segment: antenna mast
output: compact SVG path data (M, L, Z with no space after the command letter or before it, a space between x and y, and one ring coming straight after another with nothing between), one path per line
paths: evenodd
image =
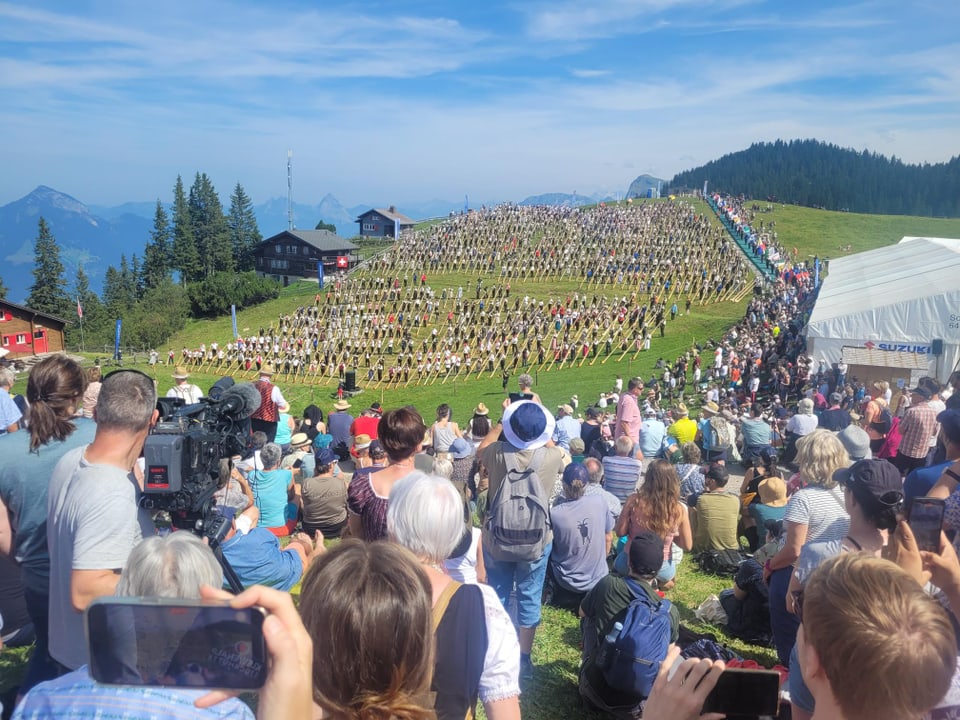
M293 194L292 158L293 155L292 150L288 150L287 156L288 188L288 206L287 210L288 218L288 230L294 230L294 217Z

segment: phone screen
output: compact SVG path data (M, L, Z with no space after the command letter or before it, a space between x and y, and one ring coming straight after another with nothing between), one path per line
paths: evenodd
M940 537L945 505L944 500L937 498L924 497L914 499L911 506L908 524L916 539L918 547L921 551L939 552L940 546Z
M703 709L704 713L716 712L728 715L765 716L776 717L779 712L780 675L777 671L734 669L723 670L716 685L707 697Z
M168 602L154 598L111 598L98 600L89 607L86 614L91 676L98 682L107 684L214 688L250 690L261 688L266 678L266 654L262 629L264 611L259 608L234 609L224 605L206 605L173 599Z

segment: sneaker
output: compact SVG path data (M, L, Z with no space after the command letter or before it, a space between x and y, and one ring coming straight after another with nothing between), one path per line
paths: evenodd
M533 680L534 676L534 665L530 658L521 656L519 679L523 682L527 682Z

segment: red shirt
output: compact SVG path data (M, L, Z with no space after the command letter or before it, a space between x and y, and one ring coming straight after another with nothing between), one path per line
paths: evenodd
M350 429L351 436L355 437L361 434L365 434L369 435L371 439L378 439L378 429L379 417L361 416L354 420Z

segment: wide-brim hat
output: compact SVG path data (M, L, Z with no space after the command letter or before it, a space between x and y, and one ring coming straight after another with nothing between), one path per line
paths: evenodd
M307 446L311 445L311 441L307 434L302 432L299 432L294 434L291 438L290 443L291 447L298 447Z
M567 404L558 405L558 410L562 410L564 412L568 415L573 415L574 411L571 405Z
M451 444L449 448L450 454L456 459L463 459L473 455L473 449L470 443L466 440L462 438L456 438Z
M786 491L786 485L781 477L775 475L766 478L758 484L758 493L762 504L772 507L782 507L786 505L788 501Z
M186 379L191 376L184 366L176 366L173 373L172 377L175 379Z
M676 408L676 411L679 416L688 416L689 412L687 406L683 403L679 403Z
M275 372L274 366L270 363L266 363L261 366L259 373L261 375L273 375Z
M916 387L907 391L911 394L917 394L928 400L932 397L933 393L932 393L930 388L921 383Z
M338 400L333 406L335 410L345 410L351 407L350 403L345 400Z
M504 436L511 445L520 450L535 449L543 446L551 439L555 426L555 419L543 406L533 400L522 400L511 403L505 410L502 423Z
M709 401L701 407L701 413L712 415L710 416L717 415L720 411L719 406L714 401Z
M362 433L356 436L354 440L354 449L360 450L369 448L372 440L369 434Z
M485 404L481 402L476 407L474 410L474 414L484 416L488 415L489 411Z

